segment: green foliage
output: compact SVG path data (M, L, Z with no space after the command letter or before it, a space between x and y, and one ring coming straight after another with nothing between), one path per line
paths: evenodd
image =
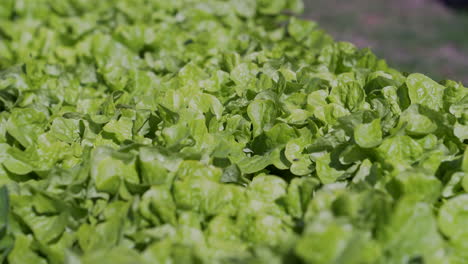
M389 67L367 50L359 50L349 43L336 43L313 23L288 16L286 10L300 12L303 7L299 0L252 1L188 0L161 1L129 0L101 1L79 0L20 0L0 3L0 196L0 263L18 264L41 263L391 263L467 263L468 234L465 230L468 183L468 152L466 148L468 120L468 89L454 82L438 83L421 74L404 75Z

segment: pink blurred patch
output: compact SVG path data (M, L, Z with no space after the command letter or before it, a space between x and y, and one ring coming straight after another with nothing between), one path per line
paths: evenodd
M452 44L445 44L439 48L439 54L443 56L444 57L451 59L450 60L462 62L467 62L468 60L468 54L465 54L458 49L457 47Z
M364 14L363 19L364 24L371 26L377 26L383 24L384 20L381 15L369 14Z

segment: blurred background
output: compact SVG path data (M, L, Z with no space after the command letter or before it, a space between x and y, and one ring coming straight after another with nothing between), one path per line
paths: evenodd
M360 47L369 47L380 57L386 59L390 66L402 71L423 73L436 80L449 79L463 82L465 86L468 85L468 13L459 8L450 8L443 3L451 0L304 0L306 7L305 18L315 20L337 40L351 42ZM461 0L454 0L467 3L468 1Z

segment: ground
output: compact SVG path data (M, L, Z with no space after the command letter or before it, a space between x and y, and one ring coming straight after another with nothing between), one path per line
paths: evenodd
M306 5L305 17L316 21L339 41L349 41L360 47L370 47L378 56L386 59L390 65L402 71L413 72L422 72L437 80L450 79L462 82L468 86L468 15L448 9L434 0L304 0Z

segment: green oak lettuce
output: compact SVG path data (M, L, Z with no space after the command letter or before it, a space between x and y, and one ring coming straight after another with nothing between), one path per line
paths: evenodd
M468 88L452 80L437 82L422 74L406 74L393 69L367 49L359 49L350 43L336 42L314 23L292 16L303 11L301 0L108 0L3 0L0 4L0 263L18 264L171 263L356 263L441 263L468 263L467 205L468 201Z

